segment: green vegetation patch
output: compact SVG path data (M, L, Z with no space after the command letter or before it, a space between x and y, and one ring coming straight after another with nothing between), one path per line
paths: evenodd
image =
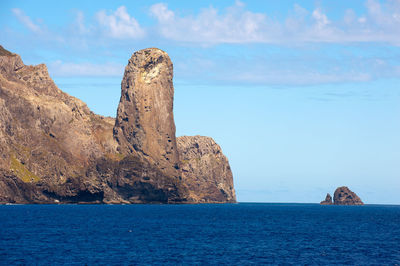
M33 182L38 182L40 179L41 178L37 176L31 172L17 159L13 156L11 156L11 169L16 175L16 176L24 182L26 183Z

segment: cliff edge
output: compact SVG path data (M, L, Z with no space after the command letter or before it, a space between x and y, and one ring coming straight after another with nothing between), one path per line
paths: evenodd
M197 174L184 174L180 166L185 167L180 158L181 153L177 145L173 115L173 65L167 54L156 48L144 49L133 54L127 65L121 85L121 96L116 119L95 114L80 100L61 91L50 77L46 65L26 66L18 55L10 52L0 46L0 203L142 203L233 202L235 197L215 197L210 194L200 197L192 196L202 194L192 185L199 178ZM224 176L219 182L215 182L219 177L215 176L216 171L208 174L201 170L195 170L208 185L212 191L227 187L233 191L233 182ZM211 159L207 161L212 169L218 164ZM227 175L226 170L220 171L221 175ZM221 168L227 169L226 163Z
M236 202L235 190L234 189L232 172L227 158L222 152L221 148L212 138L203 136L182 136L177 138L179 154L181 160L182 176L189 189L189 195L197 202Z

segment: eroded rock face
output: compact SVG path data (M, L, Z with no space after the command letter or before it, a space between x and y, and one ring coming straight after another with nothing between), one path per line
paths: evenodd
M129 61L121 86L121 99L118 109L117 119L96 115L81 101L59 90L50 77L45 65L26 66L18 55L11 53L0 46L0 203L145 203L154 202L165 203L198 202L197 198L189 196L188 188L192 183L192 176L183 181L175 135L175 126L172 113L173 105L172 64L167 54L159 49L146 49L135 53ZM230 178L227 185L213 182L216 186L229 195L229 188L233 186ZM227 201L231 201L232 196L226 196Z
M179 194L182 200L186 200L187 191L185 186L182 181L181 172L179 169L179 155L177 149L173 111L173 107L174 89L172 81L173 75L173 66L168 54L161 50L156 48L149 48L134 53L126 66L124 76L121 85L121 96L114 128L114 137L118 143L118 151L125 156L135 157L143 163L148 165L157 169L158 173L158 178L149 179L153 181L157 180L158 187L168 187L172 191L171 186L178 190L175 194Z
M178 168L179 160L175 135L175 126L173 114L173 102L174 90L172 81L173 75L173 65L168 55L164 51L154 48L149 48L137 52L133 54L125 70L124 76L121 85L121 98L118 108L116 121L114 129L114 136L120 145L119 148L122 153L135 153L146 158L162 168L169 168L173 167Z
M79 184L79 188L73 185L69 185L69 180L78 179L85 176L85 169L97 158L110 153L115 153L117 144L112 137L112 124L109 123L109 119L93 114L83 102L59 90L48 74L46 65L32 66L25 66L18 55L3 53L0 57L0 157L0 167L2 171L2 198L6 198L11 202L21 202L21 197L16 195L25 195L23 199L30 202L44 202L51 201L53 197L47 197L44 193L56 194L62 197L72 197L77 193L88 190L86 184ZM26 185L18 185L23 181Z
M112 203L161 202L178 202L185 201L185 186L176 181L176 177L165 173L157 166L137 154L120 153L129 149L120 145L113 136L114 119L100 116L91 112L83 102L59 90L50 77L45 65L31 66L24 65L20 57L5 50L1 46L0 54L0 202L35 203L73 202Z
M364 204L358 196L347 187L345 186L344 186L336 189L334 193L334 204L337 205L362 205Z
M182 136L177 138L179 154L181 161L182 176L185 184L188 185L190 196L195 202L236 202L235 190L234 189L232 172L228 160L223 153L219 145L210 137L198 136Z
M321 205L332 205L333 203L331 195L328 193L327 194L325 200L320 202Z

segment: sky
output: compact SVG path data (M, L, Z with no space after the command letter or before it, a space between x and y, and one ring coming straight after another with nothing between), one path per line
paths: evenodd
M177 135L204 135L213 137L222 148L231 165L238 202L319 202L340 186L347 186L368 204L400 204L400 86L400 0L379 1L375 0L300 1L296 0L270 1L101 1L46 1L0 0L0 44L21 56L25 64L46 63L51 76L62 90L85 101L95 113L115 117L120 95L120 85L125 67L132 53L143 48L157 47L167 52L174 64L174 84L175 88L174 111Z

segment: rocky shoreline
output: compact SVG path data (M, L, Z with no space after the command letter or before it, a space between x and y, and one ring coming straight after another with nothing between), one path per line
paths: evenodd
M196 136L187 136L176 138L173 111L174 88L172 83L173 73L173 66L168 54L157 48L144 49L134 53L127 64L121 85L121 95L116 118L104 117L93 113L84 102L61 91L50 77L46 65L28 66L23 63L19 55L11 53L0 46L0 203L44 203L48 204L79 203L105 204L160 203L215 203L236 202L232 173L227 159L223 154L221 148L210 137Z

